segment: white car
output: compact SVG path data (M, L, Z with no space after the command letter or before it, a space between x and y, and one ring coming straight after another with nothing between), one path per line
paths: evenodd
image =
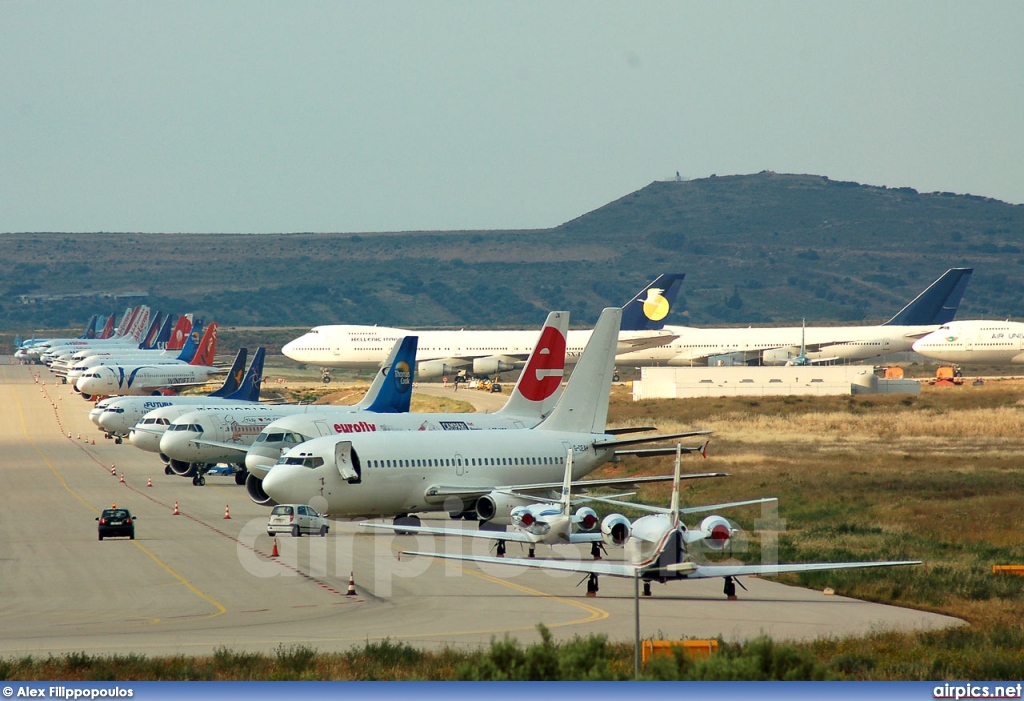
M326 536L329 531L328 519L320 514L310 506L298 504L282 504L274 507L268 522L267 531L270 536L275 536L282 533L289 533L294 537L299 537L304 533L310 535Z

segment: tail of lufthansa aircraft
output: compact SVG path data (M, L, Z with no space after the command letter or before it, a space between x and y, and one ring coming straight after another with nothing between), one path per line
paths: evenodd
M258 402L260 398L261 383L263 378L263 372L265 353L265 347L259 347L254 355L252 362L239 387L235 392L227 396L228 399L245 401Z
M538 421L550 413L558 401L564 371L566 351L566 336L568 329L570 313L566 311L554 311L549 313L537 342L517 382L507 403L499 410L499 414Z
M218 323L214 322L207 326L199 343L198 349L195 355L188 364L195 366L204 366L213 367L217 341L217 335Z
M919 326L941 325L953 320L956 314L959 304L973 272L973 268L954 268L949 270L888 321L883 325L898 326Z
M554 431L605 433L620 322L623 310L616 308L606 308L602 313L581 356L572 373L566 387L553 411L537 428Z
M243 378L245 373L245 364L247 357L247 348L241 347L238 351L231 367L225 378L223 385L218 389L208 395L211 397L225 397L235 392L241 387Z
M661 330L664 326L664 320L675 301L685 275L680 272L661 275L632 298L622 309L621 331Z
M404 413L409 411L411 398L412 386L415 377L416 355L418 344L418 336L405 336L392 351L393 358L389 357L390 363L386 362L377 375L380 381L375 380L367 394L359 405L369 411L379 413Z

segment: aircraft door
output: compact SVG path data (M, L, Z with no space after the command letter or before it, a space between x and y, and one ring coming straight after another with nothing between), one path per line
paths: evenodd
M352 445L351 441L340 441L335 448L335 463L341 477L351 483L360 483L360 471L357 458L352 450Z
M332 431L325 421L313 421L320 436L324 436L333 435Z
M461 476L464 474L465 470L464 462L463 458L460 454L456 453L454 458L456 473L457 476Z

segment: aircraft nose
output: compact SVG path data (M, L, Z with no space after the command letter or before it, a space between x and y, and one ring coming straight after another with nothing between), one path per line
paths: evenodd
M262 486L267 495L279 503L306 503L313 495L312 493L306 494L307 490L303 488L300 471L312 472L302 466L282 465L275 465L262 480Z
M248 449L245 461L246 469L260 479L264 478L280 457L280 450L253 446Z
M281 351L283 355L295 361L294 353L296 341L294 340L287 343L283 346Z

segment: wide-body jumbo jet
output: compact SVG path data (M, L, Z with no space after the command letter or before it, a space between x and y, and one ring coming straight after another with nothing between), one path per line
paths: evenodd
M662 331L676 337L665 345L619 355L616 362L621 366L704 366L715 356L731 356L738 362L755 365L779 365L854 362L910 350L915 341L953 319L973 270L969 268L956 268L949 270L888 321L880 325L841 327L791 327L701 328L666 325Z
M913 350L929 358L946 362L959 363L1024 364L1024 323L1010 321L964 320L950 322L913 343Z
M417 375L421 379L455 376L461 371L479 375L491 375L516 369L524 363L537 342L538 330L463 330L411 331L397 328L356 325L317 326L283 347L281 352L294 361L329 368L372 369L379 366L394 343L403 336L414 335L419 337ZM618 352L632 351L668 343L674 336L661 330L677 294L684 274L660 275L623 307L622 326L618 338ZM573 330L567 334L566 362L573 363L579 357L591 334L591 330Z

